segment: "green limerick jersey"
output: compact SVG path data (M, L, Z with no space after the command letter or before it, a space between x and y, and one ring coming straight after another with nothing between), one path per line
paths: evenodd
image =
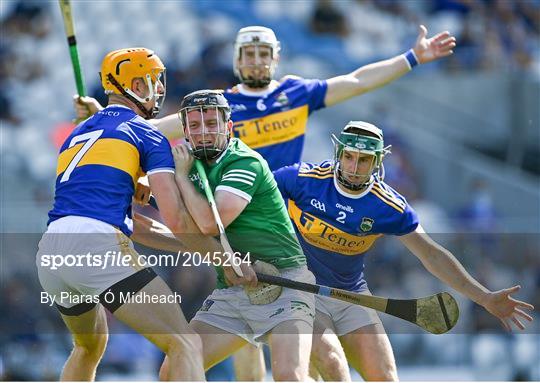
M204 164L211 189L214 194L221 190L237 195L249 202L242 212L226 229L226 233L232 248L236 251L243 253L249 252L252 261L256 259L272 264L279 269L306 265L306 259L298 242L291 223L282 197L267 163L260 154L251 149L239 139L231 138L227 150L212 164ZM190 172L190 179L202 193L199 177L195 167ZM226 287L221 266L217 267L218 277L218 288Z

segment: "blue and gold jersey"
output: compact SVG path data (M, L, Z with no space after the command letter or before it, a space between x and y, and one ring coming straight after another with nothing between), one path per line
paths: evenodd
M54 207L49 213L49 223L65 216L73 215L94 218L108 223L117 227L128 236L132 233L131 210L131 202L137 180L141 175L162 172L174 172L174 163L170 145L166 138L145 120L129 108L118 105L111 105L94 115L77 126L61 147L58 159Z
M338 189L332 168L332 161L325 161L319 164L301 163L279 169L273 172L283 197L288 200L288 212L308 262L308 268L316 275L317 283L351 291L360 291L367 288L363 273L364 267L364 256L378 238L384 235L403 235L414 231L418 225L417 215L402 196L382 181L376 180L369 188L359 195L353 195Z
M260 153L266 160L271 170L275 170L283 166L290 165L300 161L304 143L304 136L309 114L323 107L327 86L326 81L320 80L309 80L293 77L285 79L281 84L273 83L275 87L270 92L259 95L243 91L240 85L224 93L232 109L233 130L235 137L239 138L251 148Z

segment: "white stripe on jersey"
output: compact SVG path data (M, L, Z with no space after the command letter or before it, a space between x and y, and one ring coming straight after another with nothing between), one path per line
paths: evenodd
M252 198L249 194L235 188L229 186L223 185L219 185L215 190L216 192L220 190L226 191L236 195L248 201L249 202L251 202Z
M378 183L375 183L375 189L380 190L381 194L399 206L403 209L405 209L407 204L386 185L380 182L376 182Z
M146 175L150 175L158 173L162 173L162 172L175 174L175 169L173 168L168 168L164 167L162 168L157 168L150 170L146 172Z
M224 175L228 175L228 174L237 172L238 173L244 173L253 177L254 178L258 175L254 172L249 171L241 169L232 169L225 173Z
M223 180L221 181L235 181L244 183L250 186L253 186L253 182L238 178L235 178L231 176L230 176L226 178L221 179Z
M223 178L224 179L231 177L236 177L245 179L249 181L254 181L255 179L256 178L248 175L236 173L232 173L228 172Z

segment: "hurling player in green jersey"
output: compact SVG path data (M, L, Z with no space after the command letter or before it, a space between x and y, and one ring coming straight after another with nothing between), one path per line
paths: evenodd
M314 283L314 275L306 268L306 259L297 240L283 200L267 163L262 157L239 140L230 137L232 124L229 105L221 93L209 90L192 92L183 99L180 112L189 146L179 145L173 149L176 169L176 181L188 210L203 234L218 235L219 231L208 201L200 189L198 173L194 171L193 162L196 157L203 162L219 213L233 249L244 254L249 252L251 261L260 260L275 266L283 277L303 282ZM228 286L220 267L216 265L218 273L218 286L206 300L191 322L192 327L202 338L205 369L210 368L248 343L256 345L263 341L269 343L273 363L272 372L274 380L302 381L308 378L309 361L314 313L314 298L312 294L284 288L276 300L269 304L257 305L252 304L242 286ZM243 264L244 278L252 285L256 284L256 277L251 266ZM166 367L161 370L161 378L168 378Z

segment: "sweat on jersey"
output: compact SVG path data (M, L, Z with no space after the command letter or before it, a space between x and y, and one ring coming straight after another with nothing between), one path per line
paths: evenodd
M283 166L290 165L300 161L304 144L304 138L308 117L313 111L323 108L328 84L323 80L309 80L290 76L274 89L262 95L244 91L238 86L228 90L224 94L232 109L233 132L235 137L239 138L252 149L261 154L266 160L271 170L275 170Z
M288 211L303 250L307 258L308 267L314 274L319 284L351 291L361 291L368 288L364 277L364 255L381 235L403 235L413 232L419 224L417 214L402 196L388 185L378 179L367 189L359 195L353 195L345 192L338 188L334 175L332 161L324 161L318 164L304 162L281 168L273 173L284 199L288 199Z
M72 215L93 218L115 226L128 236L132 234L131 203L137 180L141 175L162 172L174 173L175 168L170 145L167 139L149 123L129 108L119 105L111 105L100 111L77 126L65 141L60 150L57 164L54 208L49 213L48 224L62 217Z
M225 230L231 246L236 251L243 253L250 253L251 261L260 260L272 264L280 269L305 265L306 260L287 214L285 205L273 176L265 160L257 153L249 148L241 141L235 138L231 138L228 147L212 165L203 162L212 192L225 191L236 195L246 200L248 204L240 214ZM203 187L197 169L193 167L189 175L190 179L201 193ZM216 267L218 274L218 289L227 287L224 280L222 267Z

